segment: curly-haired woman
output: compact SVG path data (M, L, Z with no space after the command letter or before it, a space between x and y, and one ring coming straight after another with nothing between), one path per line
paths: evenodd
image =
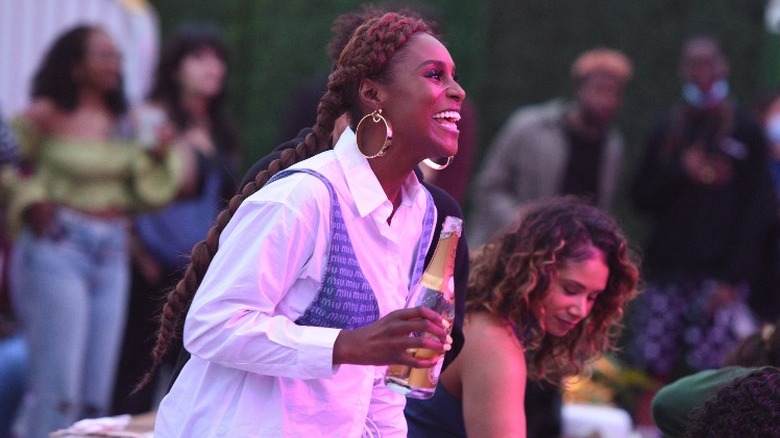
M601 210L575 197L560 197L532 204L522 209L519 218L512 227L495 235L484 245L472 253L464 326L465 343L460 353L443 373L432 400L409 400L406 410L410 436L526 437L524 398L527 376L559 383L561 377L581 373L587 363L613 347L625 305L637 294L639 271L632 251L614 219Z

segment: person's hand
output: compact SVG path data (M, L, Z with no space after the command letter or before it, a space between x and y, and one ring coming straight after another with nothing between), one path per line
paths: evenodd
M159 124L155 129L155 142L153 146L149 151L156 160L161 161L169 149L176 136L176 131L174 127L171 123L166 121L166 122Z
M156 262L152 256L145 252L143 255L136 256L134 260L143 278L150 284L158 284L162 279L163 271L160 265Z
M48 202L41 202L30 205L24 212L23 219L36 237L40 238L48 234L52 228L54 223L56 207L55 204Z
M216 150L208 129L202 126L193 126L186 130L181 136L178 142L184 145L194 151L196 151L206 156L210 156L214 154Z
M129 244L130 258L132 263L143 278L150 284L157 284L163 279L163 268L150 253L140 239L138 230L134 229L130 232Z
M426 348L442 354L451 347L452 340L447 333L447 322L442 320L439 314L428 308L417 307L394 311L373 323L355 330L342 330L337 337L334 347L333 360L334 364L383 365L397 364L406 365L418 368L427 368L436 364L439 354L427 359L415 358L412 352L419 348ZM425 332L424 336L409 336L415 332Z
M690 180L702 185L721 185L727 182L731 179L731 167L727 160L721 157L713 156L707 153L700 144L696 144L682 152L682 163L686 174Z
M177 136L174 142L174 149L183 162L180 187L179 198L187 198L195 195L199 190L202 177L201 172L202 170L199 165L199 156L213 156L216 152L216 148L207 130L203 127L197 126L193 126Z
M695 144L685 150L682 154L682 164L686 174L690 180L699 183L707 184L709 179L714 179L714 174L708 174L705 168L706 155L701 145L699 144Z

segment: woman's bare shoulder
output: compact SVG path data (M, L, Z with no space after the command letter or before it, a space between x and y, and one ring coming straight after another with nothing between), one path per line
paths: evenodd
M512 325L506 320L486 312L472 312L467 314L464 324L464 335L466 339L464 346L468 346L473 350L491 350L499 348L508 352L512 352L522 356L524 352L523 346L516 335Z
M523 410L527 370L523 347L509 322L485 312L468 314L464 326L465 345L457 359L461 361L461 395L463 403L464 420L469 436L524 436L525 422Z

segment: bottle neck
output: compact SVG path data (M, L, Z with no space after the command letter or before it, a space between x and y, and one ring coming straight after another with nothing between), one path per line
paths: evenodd
M454 264L459 234L455 232L451 232L447 234L443 233L439 240L431 260L424 272L421 281L424 286L441 292L450 299L454 299L453 280Z

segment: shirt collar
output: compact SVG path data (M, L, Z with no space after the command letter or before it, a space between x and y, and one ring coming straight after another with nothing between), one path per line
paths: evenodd
M349 128L345 128L334 147L334 151L343 171L348 188L354 199L358 211L361 217L366 216L384 204L389 202L383 189L367 160L358 150L355 133ZM414 172L410 172L401 189L402 205L411 205L421 189L421 184Z

